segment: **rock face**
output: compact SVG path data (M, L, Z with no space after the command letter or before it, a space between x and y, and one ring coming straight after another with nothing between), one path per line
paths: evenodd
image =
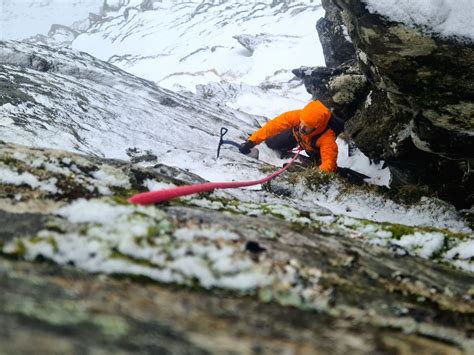
M339 65L347 61L355 58L355 50L347 31L347 27L343 23L340 11L330 0L323 0L322 4L326 12L324 17L319 19L316 26L324 54L326 66L331 68Z
M322 67L302 67L292 71L296 76L303 79L308 92L311 92L314 98L317 98L328 105L336 115L341 117L346 121L356 113L361 100L365 98L367 92L368 82L366 78L359 69L355 60L350 60L345 62L336 68Z
M347 70L344 66L330 72L326 69L316 68L301 70L295 72L307 82L308 91L316 97L321 97L347 120L347 130L362 151L374 160L383 159L390 165L394 179L394 186L410 184L427 187L441 197L454 203L459 207L468 208L474 203L474 176L471 169L474 149L474 105L472 101L474 94L474 72L472 64L474 57L474 46L472 42L464 43L427 35L396 22L392 22L379 15L368 12L363 2L358 0L335 0L325 3L329 14L334 13L334 5L338 6L342 18L356 49L359 72L368 82L366 86L361 85L356 73L347 78ZM340 94L330 82L343 82L342 90L358 91L358 95L342 95L346 100L341 105ZM336 63L341 60L335 57L332 50L325 50L328 63Z
M164 205L144 207L127 204L125 198L132 193L145 190L150 181L163 184L184 184L202 181L191 174L161 165L145 168L122 161L93 158L55 150L34 149L2 143L0 147L0 215L2 219L0 242L0 349L5 354L97 352L104 353L203 353L232 352L246 354L257 350L262 353L289 352L337 354L403 352L407 347L418 352L433 351L442 354L455 354L472 348L471 330L474 311L472 274L403 253L402 245L393 250L366 246L354 238L358 230L333 222L325 209L299 210L286 205L287 198L278 199L275 195L279 185L297 177L294 173L272 184L257 203L254 194L247 202L219 192L170 202ZM380 227L364 223L361 227L365 236Z

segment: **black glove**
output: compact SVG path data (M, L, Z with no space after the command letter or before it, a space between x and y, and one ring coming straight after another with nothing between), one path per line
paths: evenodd
M255 143L249 140L245 142L241 144L240 143L239 149L240 153L245 154L249 154L251 150L255 145Z

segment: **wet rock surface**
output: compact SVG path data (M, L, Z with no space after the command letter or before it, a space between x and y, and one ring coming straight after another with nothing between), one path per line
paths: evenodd
M473 176L471 168L474 148L473 125L474 106L472 102L474 74L471 64L474 58L474 49L472 41L461 42L423 33L421 29L414 29L368 12L361 0L336 0L322 3L334 24L330 27L318 26L319 34L327 37L329 32L340 37L338 28L345 25L355 49L358 65L351 68L359 73L347 77L347 62L329 70L324 68L302 68L294 74L304 79L308 90L315 98L323 98L330 107L347 121L347 131L362 151L372 159L387 161L393 173L394 185L416 185L430 190L461 208L470 208L473 202ZM323 46L327 58L334 58L333 47ZM361 75L368 81L366 86L358 85L357 75ZM351 96L344 94L348 87L361 94ZM330 82L345 82L339 88Z
M162 205L144 207L128 205L125 198L135 192L146 190L147 180L173 185L196 181L188 173L160 166L142 168L127 162L87 157L62 151L34 149L3 143L0 150L1 176L0 216L7 221L0 230L0 348L5 354L48 352L154 353L279 352L329 353L333 354L402 352L409 348L421 352L434 349L440 353L462 353L472 347L471 333L474 309L471 273L455 268L455 264L439 263L413 256L401 245L393 249L367 245L356 238L355 221L329 223L334 216L323 209L301 210L288 206L288 199L272 196L272 188L296 178L295 172L267 187L269 192L252 192L252 200L268 200L269 204L233 199L225 194L216 193L179 199ZM467 234L446 238L447 245L471 240ZM375 223L370 229L365 222L363 234L367 236L377 228ZM62 180L69 181L74 189L67 190ZM5 173L16 169L16 179ZM87 192L88 200L77 194Z

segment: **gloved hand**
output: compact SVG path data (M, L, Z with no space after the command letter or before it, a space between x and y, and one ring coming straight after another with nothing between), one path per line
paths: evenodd
M249 154L251 150L255 145L255 143L249 140L247 140L247 141L239 145L239 151L243 154Z

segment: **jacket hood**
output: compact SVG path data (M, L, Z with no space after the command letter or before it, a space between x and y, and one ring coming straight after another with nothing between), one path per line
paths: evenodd
M300 119L304 124L310 127L314 128L319 132L326 128L327 125L331 116L331 111L322 103L318 100L309 102L301 111Z

